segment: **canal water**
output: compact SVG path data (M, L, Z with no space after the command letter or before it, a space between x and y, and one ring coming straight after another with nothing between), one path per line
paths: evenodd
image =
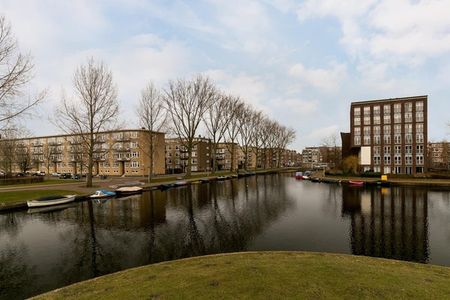
M9 299L28 297L76 282L132 267L181 258L216 253L258 250L298 250L357 254L450 266L450 192L410 188L367 188L298 181L287 175L263 175L172 189L167 191L152 191L140 195L97 202L87 201L55 208L13 212L0 214L0 298Z

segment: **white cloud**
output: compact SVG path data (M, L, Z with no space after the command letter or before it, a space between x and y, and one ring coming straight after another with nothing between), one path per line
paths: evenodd
M314 68L306 68L303 64L299 63L294 65L289 68L289 74L294 78L298 80L300 85L308 85L326 92L333 92L339 89L341 83L345 80L347 72L345 64L333 64L330 69Z
M287 99L281 99L272 104L272 106L281 108L284 114L295 115L296 118L301 117L305 117L307 116L312 117L315 112L317 112L318 107L319 103L317 100L305 100L294 98L289 98Z
M315 129L309 133L306 137L315 141L321 141L326 138L330 136L335 134L339 134L337 125L329 125L331 126L323 127Z

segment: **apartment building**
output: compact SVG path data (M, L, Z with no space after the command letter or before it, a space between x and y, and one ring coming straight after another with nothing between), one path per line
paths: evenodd
M216 152L217 170L231 170L232 166L232 159L234 160L233 163L233 167L235 170L238 168L239 162L239 146L237 143L231 144L233 143L219 143L217 147ZM234 156L233 158L232 151L234 152Z
M320 147L306 147L306 148L302 150L302 166L306 168L314 168L314 166L318 166L322 164L323 164L323 152Z
M350 136L342 141L346 148L343 153L354 153L358 154L361 171L372 171L387 174L421 174L427 171L427 127L427 96L408 97L352 102L351 104L350 115Z
M165 160L166 174L185 173L188 163L188 153L187 148L182 139L176 138L169 138L165 140ZM194 139L194 144L192 152L191 171L194 172L204 172L211 171L211 143L210 139L199 137Z
M150 132L142 129L127 129L121 130L100 132L96 138L96 143L94 149L94 175L140 176L147 175L152 162L154 174L164 174L164 133L153 132L154 146L153 163L148 153L150 137ZM47 136L7 140L0 140L0 145L13 144L14 152L14 162L11 166L11 172L18 172L25 169L32 172L37 171L52 173L56 172L61 173L83 174L87 173L87 151L82 136L77 134L71 135L63 135ZM6 157L0 157L0 161L5 161ZM6 156L5 150L1 155Z
M450 170L450 142L433 142L428 144L428 156L429 162L428 166L430 170L441 171L446 171Z

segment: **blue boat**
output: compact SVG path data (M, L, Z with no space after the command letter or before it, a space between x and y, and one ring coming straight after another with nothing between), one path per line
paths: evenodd
M92 195L90 195L90 198L94 199L105 198L112 197L116 196L116 193L112 191L104 190L98 190Z

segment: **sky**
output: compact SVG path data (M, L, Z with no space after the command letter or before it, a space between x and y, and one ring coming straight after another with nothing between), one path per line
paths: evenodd
M305 146L319 145L330 135L349 130L349 110L351 101L419 95L429 95L429 139L433 141L449 139L450 105L450 0L301 0L200 0L196 1L140 0L69 1L49 0L0 0L0 13L7 18L18 41L21 52L30 53L34 63L34 78L26 90L31 94L43 89L49 90L46 100L24 124L35 135L57 134L62 132L49 121L63 94L74 95L72 82L74 70L90 57L103 61L110 67L117 85L121 111L120 117L127 127L134 128L139 126L135 112L141 89L151 80L158 88L164 88L169 80L191 77L199 73L207 75L225 92L237 95L279 122L296 130L297 138L289 147L300 151Z

